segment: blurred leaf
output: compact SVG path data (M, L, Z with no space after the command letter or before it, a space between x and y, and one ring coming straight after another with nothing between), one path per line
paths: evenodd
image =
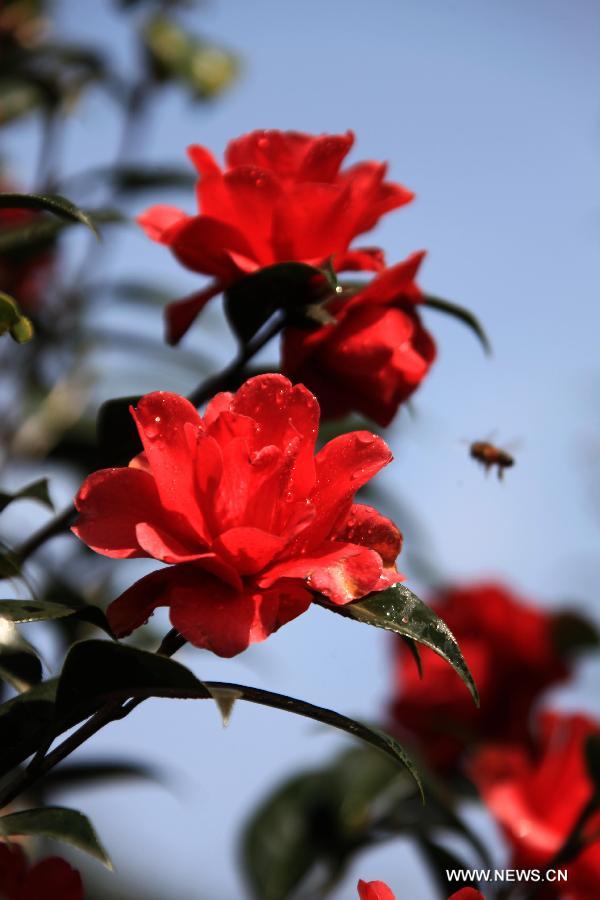
M374 593L365 599L343 606L324 605L333 612L382 628L407 637L430 648L450 664L465 683L477 705L479 701L477 689L457 642L450 630L434 611L425 604L411 591L400 582L385 590Z
M156 781L161 780L159 771L155 768L141 763L124 760L99 759L80 762L72 762L62 763L45 774L41 783L45 791L52 791L85 787L91 784L95 788L99 783L109 780L124 780L139 779Z
M596 627L593 623L575 611L566 610L552 615L551 624L551 632L554 645L559 655L563 657L572 657L600 646L600 636Z
M28 690L31 686L41 681L42 675L42 666L36 650L21 634L9 617L0 616L0 677L20 692ZM17 603L20 601L6 601L10 603Z
M67 656L59 682L56 701L57 714L62 717L73 715L84 716L104 699L117 700L130 698L169 697L185 699L212 699L215 692L235 694L239 699L291 712L342 730L377 748L407 767L420 786L419 777L412 763L399 743L386 733L329 710L289 697L249 686L220 682L201 682L188 669L171 659L118 643L92 640L76 644Z
M343 752L321 768L296 775L280 784L255 810L243 828L241 846L243 868L253 896L258 900L286 900L300 884L304 884L307 896L322 896L321 888L332 886L359 849L387 840L396 835L405 835L411 838L428 837L440 830L453 832L468 841L487 866L491 864L485 847L460 819L435 781L426 780L427 804L422 804L416 786L406 771L400 769L387 758L368 747L358 746Z
M31 600L12 600L0 600L0 618L15 623L34 622L57 618L72 614L73 610L66 606L45 601Z
M146 51L156 76L160 79L181 81L197 97L204 100L212 99L229 87L237 74L239 66L236 56L214 45L188 33L185 29L169 18L159 14L150 19L143 31L143 39Z
M31 112L44 103L45 97L39 86L25 79L13 76L0 79L0 126L7 124Z
M142 446L135 423L130 412L130 406L136 406L141 399L140 395L131 396L111 399L102 404L98 413L97 422L97 440L99 451L103 466L123 465L137 455L142 452Z
M458 319L468 326L475 334L479 340L486 354L491 355L492 351L491 345L486 333L477 318L470 310L446 300L430 295L426 295L424 299L424 303L427 307L435 309L452 316Z
M95 236L100 237L90 216L66 198L59 196L0 192L0 209L9 209L24 208L48 212L70 222L83 224L90 229Z
M318 268L298 262L287 262L264 267L255 273L245 276L229 287L225 294L225 308L227 317L236 335L244 343L251 339L278 309L285 309L289 312L313 306L336 290L337 282L333 281L330 270Z
M600 799L600 734L591 734L586 739L584 748L584 752L586 767L588 774L596 792Z
M51 244L65 227L70 227L75 224L75 220L64 218L49 218L41 217L31 222L10 228L3 228L0 232L0 253L6 254L24 251L31 252L46 247ZM86 214L90 219L95 228L99 225L123 224L126 220L122 214L113 210L97 210Z
M90 855L112 870L112 864L87 817L77 811L60 807L47 807L9 814L0 818L0 832L4 837L21 836L33 836L44 837L67 843Z
M40 684L0 705L0 776L4 775L34 752L45 735L55 716L54 702L57 684L57 680L50 680Z
M17 493L12 494L0 491L0 513L11 503L16 500L29 499L36 500L54 511L54 505L49 495L48 480L46 477L21 488Z
M469 870L469 866L458 856L454 852L449 850L438 843L422 836L418 842L429 869L443 896L447 896L449 890L455 891L463 887L473 887L475 883L468 879L449 882L446 872L452 870L457 872Z
M33 327L31 321L24 315L21 312L16 301L7 294L0 292L0 336L8 332L17 343L24 343L30 340L33 336Z

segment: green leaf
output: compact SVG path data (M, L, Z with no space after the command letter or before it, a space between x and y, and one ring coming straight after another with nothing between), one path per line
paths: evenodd
M54 506L49 494L48 479L44 478L34 482L30 483L13 494L0 491L0 513L13 501L25 499L30 499L38 501L52 510L54 510Z
M241 843L243 870L249 885L251 895L259 900L287 900L302 883L310 884L312 896L324 896L323 888L333 886L338 874L360 850L399 835L414 839L419 836L437 835L441 829L455 834L469 843L487 866L492 865L485 847L455 813L446 786L442 789L426 774L427 804L423 805L413 779L388 758L366 746L356 746L338 755L318 768L294 776L279 784L268 797L262 800L243 828Z
M47 601L29 600L0 600L0 618L15 623L34 622L63 617L73 614L74 610L68 606Z
M159 14L149 20L142 35L146 51L157 78L165 80L179 80L199 99L208 100L215 97L229 87L237 74L239 65L234 55L214 45L191 34L171 19Z
M231 325L238 338L244 343L251 339L278 309L285 309L289 312L315 305L336 290L337 283L333 284L330 269L321 269L299 262L287 262L265 267L239 280L225 292L225 304L226 314Z
M49 838L69 844L93 857L112 870L112 864L87 817L77 811L60 807L47 807L9 814L0 818L0 833L5 837L20 836L33 836Z
M49 212L61 218L71 222L85 224L98 239L99 235L94 223L88 214L64 197L56 195L43 195L0 192L0 209L8 209L23 208Z
M598 647L600 643L600 636L596 627L593 623L575 611L567 610L553 614L551 624L551 632L554 646L561 657L574 657Z
M37 217L33 221L10 228L3 228L0 232L0 253L4 254L24 252L32 253L51 245L65 227L71 227L77 220L66 218L53 218ZM99 225L123 224L126 220L122 214L113 210L99 210L85 214L90 218L95 227Z
M186 699L213 699L216 694L228 693L242 700L294 713L334 727L361 739L407 767L420 786L419 777L410 759L397 741L384 732L327 709L283 695L248 686L222 682L201 682L188 669L171 659L122 644L92 640L77 643L67 656L59 682L56 700L57 714L64 719L76 716L83 717L105 700L123 700L130 698L168 697Z
M0 776L4 775L29 756L37 749L55 718L55 710L54 703L57 684L57 680L50 680L40 684L0 705Z
M587 737L584 747L584 752L586 767L588 774L596 792L600 798L600 734L592 734Z
M0 618L0 678L10 684L18 691L25 691L42 679L42 666L36 650L20 633L10 618Z
M457 642L450 630L434 611L425 604L411 591L400 582L385 590L371 594L366 599L343 606L332 606L322 603L327 609L365 623L388 630L411 639L428 647L447 661L461 678L469 690L476 704L479 704L478 692L468 667L463 657Z
M461 306L446 300L428 294L424 299L424 304L428 307L435 309L452 316L458 319L468 326L475 334L479 340L486 354L491 355L492 351L491 345L486 333L476 316L469 310Z
M452 851L429 838L421 837L418 842L421 850L435 881L439 885L441 896L447 896L449 890L454 891L464 887L473 887L474 883L467 879L449 882L447 872L451 870L458 872L466 872L469 868L462 859Z
M33 327L31 322L21 311L15 299L7 294L0 292L0 335L8 332L17 343L24 343L29 341L33 335Z
M76 762L68 762L59 765L45 774L41 783L46 792L90 786L96 787L98 783L106 781L139 779L157 781L161 781L161 775L158 770L153 767L141 763L124 760L99 759Z

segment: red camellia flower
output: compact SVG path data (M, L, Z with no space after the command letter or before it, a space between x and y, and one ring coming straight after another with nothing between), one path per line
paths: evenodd
M422 650L424 677L420 678L413 661L405 653L404 645L397 647L396 670L398 693L392 708L394 721L400 729L405 729L416 737L424 755L434 767L444 769L454 767L464 748L484 740L530 742L530 712L542 692L567 677L568 669L555 648L553 638L553 616L529 605L503 586L491 582L443 591L433 600L432 605L456 637L479 690L481 702L480 709L476 709L460 680L449 679L441 658L427 649Z
M349 299L339 295L326 307L335 319L335 323L313 328L286 328L283 337L283 369L291 378L301 380L318 396L324 417L337 417L354 410L361 412L384 427L389 424L401 403L411 395L426 375L437 353L433 340L421 323L417 307L423 295L414 280L425 253L416 253L403 262L384 271Z
M376 881L366 882L359 879L358 886L358 893L360 900L395 900L395 896L389 887L384 883L380 881Z
M600 724L582 715L568 715L550 711L540 717L539 744L533 752L521 746L485 746L474 759L471 772L486 804L502 828L513 850L512 868L544 868L561 848L572 830L582 810L592 796L593 786L586 769L584 758L585 740L592 735L600 738ZM600 813L594 813L584 829L584 838L597 838L570 862L559 863L556 868L568 868L567 882L558 882L540 895L581 900L596 900L600 882Z
M0 842L0 897L4 900L84 900L83 884L79 873L60 857L48 857L30 868L25 854L19 845Z
M242 277L274 263L294 261L320 266L332 257L335 270L377 270L383 268L383 253L375 248L348 249L355 237L371 230L383 214L411 201L413 194L402 186L385 180L387 166L379 162L361 162L341 171L341 166L355 139L352 133L319 136L273 130L258 130L231 141L226 149L224 170L205 147L194 145L187 151L200 176L197 188L199 214L191 216L172 206L153 206L137 219L149 237L170 247L177 258L188 268L216 279L205 291L171 305L168 311L168 338L177 343L209 298Z
M73 531L95 551L116 558L151 557L171 565L143 578L109 606L108 616L115 633L122 637L144 622L157 606L169 605L172 624L192 643L226 657L235 655L308 609L313 590L334 604L346 604L400 580L394 563L401 546L401 536L394 524L370 507L353 503L356 491L393 458L384 440L366 431L345 434L331 441L314 456L319 416L318 402L307 389L275 374L252 377L235 394L223 393L211 400L203 418L184 397L162 392L146 395L132 412L145 450L127 467L100 471L87 478L75 500L80 517Z

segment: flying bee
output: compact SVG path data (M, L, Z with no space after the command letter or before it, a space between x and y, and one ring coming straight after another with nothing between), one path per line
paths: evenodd
M475 441L470 444L470 456L484 466L487 473L492 467L496 466L499 480L503 480L504 470L513 466L516 463L514 457L504 450L487 441Z

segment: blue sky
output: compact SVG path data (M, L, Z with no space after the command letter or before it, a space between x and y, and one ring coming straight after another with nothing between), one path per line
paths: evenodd
M556 604L568 598L598 617L598 510L592 501L599 472L592 459L598 444L600 217L598 174L600 158L600 7L591 0L508 0L486 3L473 0L387 0L284 3L279 0L215 0L186 15L190 26L241 52L244 68L238 85L216 105L205 109L167 91L134 158L183 164L188 143L205 143L219 154L229 138L257 127L281 127L318 132L354 129L358 138L352 158L388 158L392 177L417 191L416 203L389 216L372 237L394 262L420 247L430 251L421 277L424 288L476 310L491 337L495 355L488 361L465 328L433 311L424 314L441 350L437 364L415 400L416 418L402 414L387 435L397 459L377 480L381 490L413 508L429 537L427 549L437 570L457 580L495 574L542 603ZM148 787L114 788L64 798L90 812L113 856L121 878L183 900L237 900L243 896L234 858L236 827L264 791L288 772L326 759L344 740L291 716L238 704L225 731L213 706L156 701L98 735L88 753L129 751L174 768L187 781L183 796ZM387 696L389 645L384 635L314 610L238 660L223 661L186 650L181 658L203 677L262 684L366 719L376 718ZM66 141L67 170L110 158L117 140L115 115L103 96L75 110ZM358 876L388 880L404 896L434 897L422 868L407 845L398 843L362 857L335 899L351 900ZM121 67L128 67L129 43L110 3L63 0L58 5L63 37L109 40ZM151 274L182 294L197 282L162 250L134 232L120 235L113 270L127 275ZM494 430L499 443L518 441L517 463L501 485L471 462L464 441L488 436ZM598 663L587 663L576 685L556 695L560 703L597 712ZM208 349L221 361L232 346L220 329L218 304L207 316L208 342L199 323L187 346ZM134 373L118 393L169 386L189 391L197 376L164 385L160 372ZM33 129L15 129L5 147L13 155ZM137 574L135 563L123 563L119 575L124 585ZM16 172L28 178L26 154ZM144 327L160 328L158 317ZM411 532L404 530L410 556Z

